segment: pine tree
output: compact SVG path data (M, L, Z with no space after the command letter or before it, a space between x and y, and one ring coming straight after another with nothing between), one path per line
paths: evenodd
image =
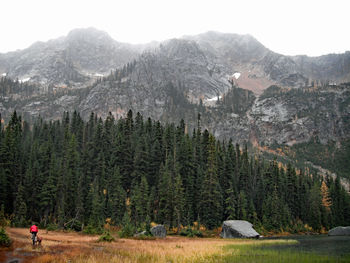
M250 177L249 164L249 158L247 149L247 145L245 145L243 152L241 156L241 159L239 173L239 189L240 189L247 193L250 193L251 191L250 187L251 187Z
M286 178L286 185L285 198L286 202L288 202L292 214L295 219L299 213L300 213L298 207L298 201L297 178L294 167L293 169L290 163L287 165Z
M240 192L237 199L237 211L236 215L237 219L242 220L247 220L248 214L246 213L248 213L247 209L248 209L247 199L246 195L244 191L240 191Z
M43 186L39 195L40 205L41 210L40 213L44 218L44 225L46 226L50 217L53 215L56 202L57 188L57 163L55 159L55 157L53 157L49 166L49 174L47 180L43 185Z
M122 130L121 134L117 137L118 149L117 155L118 159L118 163L117 164L120 169L121 176L124 189L130 189L132 180L133 179L131 176L133 172L134 156L132 137L134 130L134 125L132 111L130 110L127 115L127 117L122 124Z
M174 196L173 192L174 188L173 188L171 171L169 167L169 160L168 158L164 166L162 165L160 169L160 177L158 187L158 194L159 202L158 200L159 206L157 216L157 222L165 224L169 226L171 226L171 225L173 221L173 196Z
M15 213L15 224L18 226L25 226L27 217L27 206L24 197L24 192L25 190L21 182L18 187L18 190L16 195L15 206L14 215Z
M5 206L8 212L12 213L14 208L13 206L16 198L17 187L22 179L22 169L21 146L20 144L22 139L22 123L21 117L17 115L15 110L6 128L0 153L1 153L0 167L3 172L3 181L6 177L7 192L5 200Z
M236 190L235 188L237 184L234 180L235 160L235 150L231 140L230 139L227 149L225 153L224 164L224 168L221 176L220 177L220 184L222 188L223 194L223 200L225 200L225 204L227 207L224 212L224 218L228 218L232 219L235 218L235 214L236 198L235 194Z
M218 178L215 147L215 138L211 135L209 136L208 147L207 170L206 170L202 186L200 206L200 215L201 221L207 228L211 229L219 225L222 217L223 208L221 191Z
M138 183L140 182L142 177L148 178L148 174L146 172L149 166L149 162L148 158L149 154L147 153L145 141L143 137L139 137L139 139L135 149L134 163L133 168L134 166L134 170L131 176L133 181L133 184Z
M236 214L237 214L236 210L237 204L237 197L234 188L231 182L231 186L226 190L226 196L227 196L225 200L225 213L226 217L224 218L227 220L232 220L236 219Z
M152 186L151 190L150 188L149 203L148 205L149 209L149 219L152 221L156 221L156 218L158 206L157 207L158 202L157 195L156 186Z
M111 217L113 222L117 225L121 223L122 219L123 216L126 210L126 204L125 206L126 198L126 193L122 186L120 173L118 168L115 168L114 172L110 179L109 180L108 188L109 198L108 197L109 205L109 209L108 216L110 216Z
M193 152L192 147L189 136L187 135L179 135L182 136L178 143L177 151L176 155L177 159L176 164L177 167L176 170L181 176L182 182L182 186L184 189L184 207L183 207L185 215L182 216L184 220L186 225L190 224L195 221L195 216L194 212L195 208L194 206L195 202L195 174L194 167Z
M247 219L248 221L254 223L252 224L256 224L258 221L258 219L255 207L253 201L253 200L251 197L248 202L247 215Z
M312 188L311 188L309 200L309 212L308 221L311 227L315 230L319 230L321 227L321 205L322 199L319 185L315 183L314 184Z
M184 212L184 189L182 185L182 181L181 176L179 172L177 172L174 180L174 220L175 220L174 224L177 228L177 231L181 230L180 229L181 224L183 220Z
M280 200L277 194L277 190L274 190L272 195L266 198L263 205L263 217L262 222L264 226L267 230L280 229L281 225L280 206Z
M137 185L132 189L131 196L131 198L132 216L137 225L145 222L147 216L149 212L149 188L146 177L142 176L139 184L135 184Z
M99 188L98 181L95 179L92 186L91 191L92 201L91 208L92 206L89 222L89 224L98 229L101 228L104 222L105 217L104 216L103 209L102 194L99 190Z
M74 135L72 135L66 150L65 157L63 165L64 166L63 170L64 174L64 187L63 191L65 191L65 214L70 218L74 218L76 210L76 200L78 180L80 176L80 167L78 166L79 162L79 154L77 150L77 143Z
M124 214L122 221L122 225L123 227L119 235L120 235L121 239L122 238L132 237L134 235L135 229L132 223L129 215L127 211Z
M197 130L194 130L192 139L194 146L194 154L193 152L194 158L194 163L193 161L194 167L194 210L193 214L195 219L198 219L199 215L200 208L201 194L201 189L203 182L203 178L205 165L202 161L202 152L201 141L202 135L200 127L199 122L200 115L198 115L198 126Z

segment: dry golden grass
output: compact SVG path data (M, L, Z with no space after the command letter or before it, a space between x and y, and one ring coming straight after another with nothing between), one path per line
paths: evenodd
M38 236L42 237L46 244L47 243L54 244L58 242L61 243L70 243L81 242L85 243L86 242L97 241L98 237L96 236L85 235L73 232L48 231L44 230L40 231L39 229ZM18 241L30 241L30 236L29 229L19 228L7 228L6 230L9 235L14 238Z
M110 243L97 243L98 236L90 236L77 233L53 231L46 232L46 230L39 231L39 234L43 239L41 247L32 247L28 229L12 228L8 228L7 232L14 241L14 256L22 257L24 252L31 252L30 256L26 257L24 262L34 262L43 263L54 262L58 263L69 262L85 263L112 262L152 262L156 263L171 262L175 263L186 262L210 262L215 255L215 262L219 258L224 256L228 253L235 253L232 250L228 251L223 249L224 245L235 244L254 244L262 241L252 240L243 240L239 239L227 240L215 238L200 238L168 237L164 239L148 240L118 239L114 242ZM277 242L272 240L267 242Z

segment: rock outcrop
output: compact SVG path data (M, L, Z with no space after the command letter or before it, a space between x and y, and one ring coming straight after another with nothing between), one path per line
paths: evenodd
M330 231L329 229L328 235L331 236L350 236L350 226L345 227L339 226L334 228L333 227Z
M242 220L229 220L223 222L222 231L220 235L223 238L259 238L260 234L255 231L252 224L250 222Z
M151 230L150 230L153 236L158 237L165 238L167 233L166 229L165 229L164 225L157 225L153 227L152 226Z

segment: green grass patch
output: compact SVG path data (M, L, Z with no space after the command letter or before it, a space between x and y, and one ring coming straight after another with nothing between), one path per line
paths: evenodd
M350 254L346 255L334 256L321 254L317 254L313 252L307 252L291 248L298 245L300 241L294 240L279 240L273 241L269 240L265 241L250 242L246 244L228 245L223 248L226 253L223 254L226 256L218 255L214 255L212 260L216 262L238 262L243 263L264 262L268 263L281 262L303 263L322 262L350 262Z

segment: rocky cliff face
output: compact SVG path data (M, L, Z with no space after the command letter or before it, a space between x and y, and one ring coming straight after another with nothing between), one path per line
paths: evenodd
M331 54L318 57L296 56L292 58L298 66L298 71L303 73L303 74L311 79L316 80L328 80L333 83L348 82L350 77L350 52L348 51L343 54Z
M251 90L260 95L265 89L273 84L288 87L298 88L309 84L314 80L326 83L337 83L348 82L350 79L350 51L343 54L332 54L318 57L296 56L285 56L274 52L266 48L254 38L249 35L223 34L215 32L209 32L201 35L185 37L197 42L200 47L211 57L216 64L225 66L227 73L239 72L242 76L235 81L243 88Z
M312 138L316 137L324 144L331 140L341 140L348 137L350 133L350 125L347 119L350 113L349 94L349 87L345 86L332 87L326 86L315 89L293 90L285 90L281 89L272 93L265 92L255 103L251 109L250 114L254 121L254 127L251 129L254 130L259 141L263 141L269 144L274 143L292 145L302 142L307 142Z

